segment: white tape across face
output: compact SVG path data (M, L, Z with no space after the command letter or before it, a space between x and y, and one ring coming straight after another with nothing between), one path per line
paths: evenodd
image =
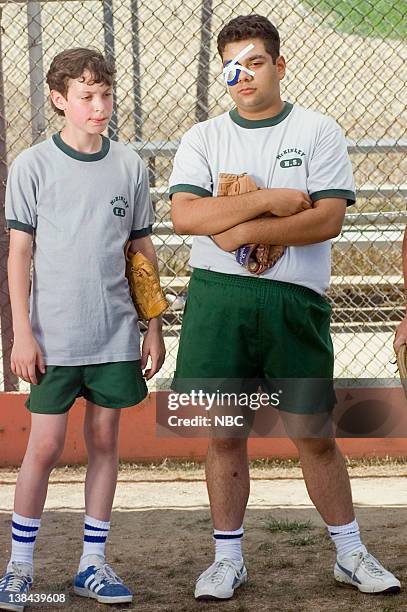
M238 63L246 54L256 46L252 43L248 45L237 54L234 59L231 60L226 63L223 69L223 74L227 85L230 86L237 84L241 71L245 72L251 76L255 76L255 71L249 69L245 67Z

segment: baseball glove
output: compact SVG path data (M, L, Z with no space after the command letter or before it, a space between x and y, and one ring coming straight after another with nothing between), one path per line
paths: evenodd
M159 277L153 264L140 252L133 253L129 251L130 245L130 241L126 247L125 255L126 259L126 273L133 302L137 311L139 318L147 321L153 318L157 317L165 311L169 305L161 287Z
M235 252L236 261L250 272L257 275L261 274L268 269L274 266L277 261L281 258L285 250L284 246L264 244L248 244L238 248ZM237 195L258 190L253 179L247 174L243 174L239 175L226 173L219 173L219 179L217 196ZM213 238L216 243L216 237Z

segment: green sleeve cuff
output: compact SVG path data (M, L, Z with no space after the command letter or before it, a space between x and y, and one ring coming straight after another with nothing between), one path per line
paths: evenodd
M348 207L356 202L356 196L354 192L349 190L333 189L329 189L327 190L323 190L315 192L310 195L311 200L315 201L326 198L341 198L346 200Z
M170 200L174 193L184 192L189 193L202 197L212 197L212 192L209 191L201 187L189 184L178 184L170 187L169 192Z
M150 235L152 232L152 225L151 225L146 228L144 228L137 230L133 230L131 231L129 239L132 240Z
M7 225L7 228L22 231L32 235L34 234L34 229L31 225L20 222L16 220L11 220L7 219L6 221Z

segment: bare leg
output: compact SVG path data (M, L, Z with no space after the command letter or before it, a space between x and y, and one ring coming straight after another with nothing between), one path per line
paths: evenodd
M353 508L351 488L349 478L343 457L334 439L326 438L322 439L316 438L292 439L299 452L305 483L310 497L321 516L328 525L344 525L353 521L355 517Z
M16 483L14 511L23 516L33 518L41 518L46 498L50 473L57 462L63 450L67 423L67 414L58 415L38 414L32 413L31 418L31 430L27 448Z
M250 490L250 486L247 453L247 439L221 439L211 438L209 445L206 462L206 479L211 509L213 524L216 530L231 531L239 529L242 525Z
M87 401L87 407L84 426L84 435L88 452L88 465L85 486L85 496L86 514L98 520L109 521L111 513L117 480L118 468L118 441L119 423L121 410L101 407Z

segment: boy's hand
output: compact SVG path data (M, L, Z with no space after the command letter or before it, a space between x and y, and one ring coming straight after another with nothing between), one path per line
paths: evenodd
M270 203L269 211L274 215L279 216L290 216L311 208L312 208L312 202L310 197L300 190L287 188L273 188L265 190L267 193L268 199Z
M149 356L151 359L151 368L142 373L146 380L150 380L161 368L164 362L166 350L162 334L161 323L161 318L160 317L149 320L148 328L144 336L142 348L141 365L143 371L147 366Z
M401 322L398 327L396 331L395 340L394 338L393 346L396 353L402 344L407 344L407 315Z
M31 333L25 335L15 337L11 357L11 369L14 374L25 381L34 385L38 384L36 373L36 366L41 373L41 374L45 374L46 370L41 350L37 342Z

